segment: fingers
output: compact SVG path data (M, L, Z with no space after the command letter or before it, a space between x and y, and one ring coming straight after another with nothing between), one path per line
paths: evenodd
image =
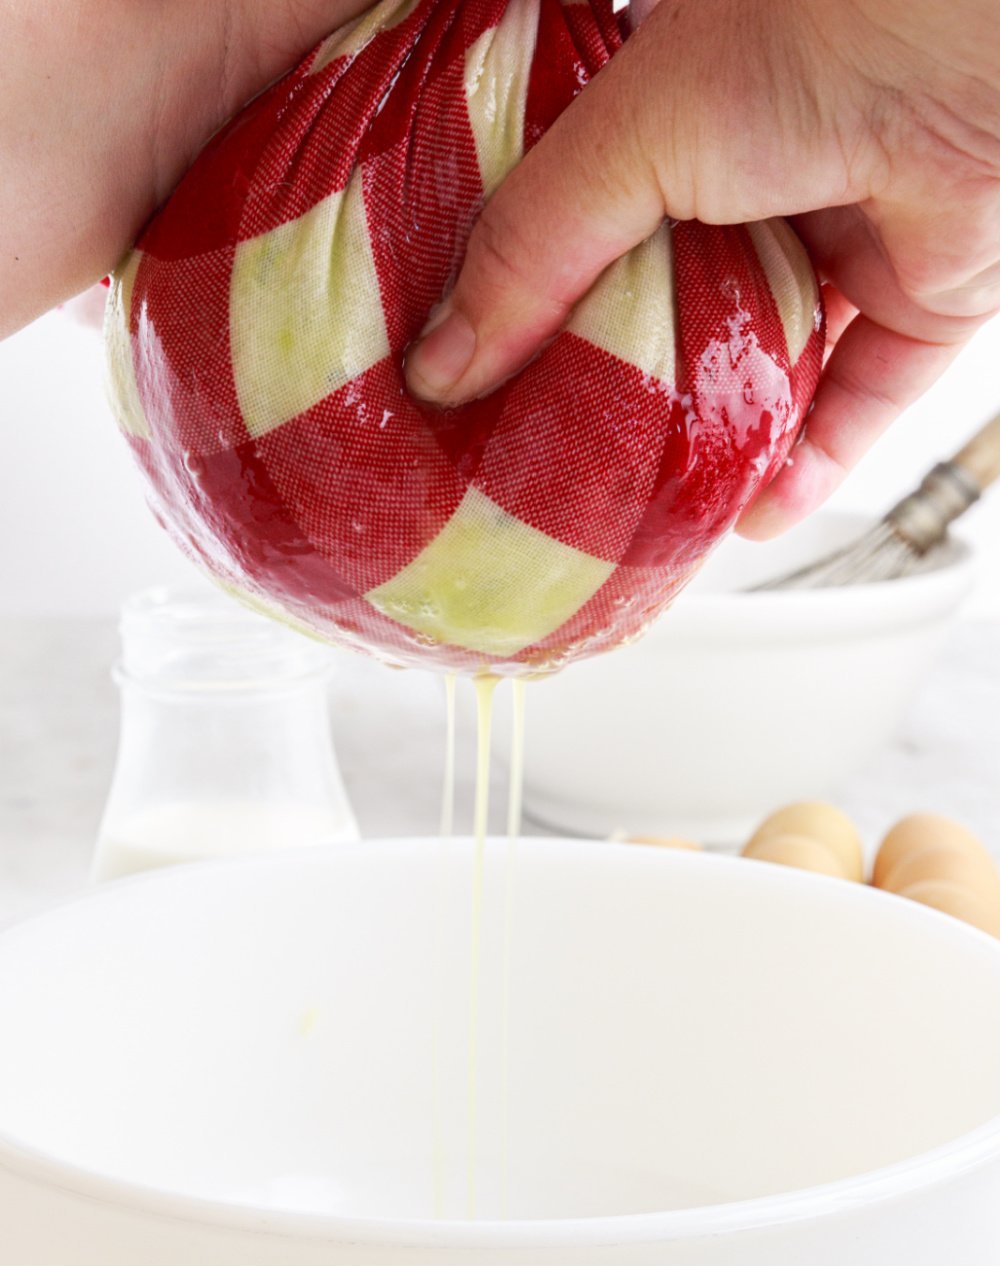
M409 387L417 395L445 404L478 397L513 373L563 324L574 302L587 291L606 266L652 233L666 212L654 173L642 153L639 78L630 64L636 60L631 41L519 164L490 199L470 239L464 266L455 289L432 319L421 342L407 355L406 374Z
M564 323L572 307L610 263L649 236L666 216L718 224L738 223L856 201L865 195L880 158L866 130L865 113L850 93L840 102L844 69L830 51L828 38L798 6L745 5L738 0L659 0L638 0L632 19L642 25L493 194L471 238L465 265L452 293L407 359L407 381L414 394L447 405L485 394L522 366ZM819 117L809 102L832 94L838 104ZM828 114L837 119L837 129L819 127Z
M961 349L962 343L937 344L919 341L880 326L860 315L844 331L828 360L802 442L794 449L785 468L741 517L737 530L745 537L762 541L779 534L819 507L832 493L857 462L896 417L936 381Z
M822 287L823 301L826 314L826 345L824 363L828 360L842 335L858 315L858 309L831 284L825 282Z
M836 132L822 131L795 85L803 79L814 87L817 75L840 82L826 42L796 6L753 6L752 19L740 0L661 0L653 9L643 0L635 15L645 20L612 61L596 76L494 193L470 239L466 261L456 286L406 360L407 381L414 394L447 405L485 394L522 366L563 325L573 305L609 264L650 235L666 216L723 224L739 223L854 200L864 195L874 159L855 101L841 103Z
M939 343L965 343L1000 301L1000 283L991 302L960 311L947 295L935 295L936 302L921 302L903 286L896 264L870 214L861 206L835 207L794 217L792 222L820 274L834 284L835 290L874 322L889 329L906 330L917 340ZM932 240L925 240L921 249L929 256L938 248Z

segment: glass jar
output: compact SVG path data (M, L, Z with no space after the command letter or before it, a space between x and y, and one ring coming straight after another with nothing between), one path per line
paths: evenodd
M327 691L332 655L327 648L245 608L220 590L186 591L156 588L131 597L122 607L122 655L113 673L121 691L121 727L117 762L99 834L93 872L101 881L162 865L295 846L358 839L358 829L343 786L332 742Z

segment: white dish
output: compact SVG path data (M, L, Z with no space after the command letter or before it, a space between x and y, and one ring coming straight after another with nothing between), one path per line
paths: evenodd
M508 1221L498 1217L503 1200L502 917L506 846L489 847L480 1010L478 1215L466 1221L471 847L387 841L180 867L112 885L0 935L0 1259L22 1266L300 1266L644 1266L941 1266L996 1266L1000 1246L1000 945L946 917L870 889L757 863L598 842L523 841L516 870L509 1027ZM432 1220L437 1173L449 1221ZM435 1084L446 1108L435 1118Z
M766 813L791 800L826 796L889 740L975 580L974 561L966 544L953 542L945 564L933 571L898 581L819 591L739 592L854 540L869 523L858 515L825 513L766 546L730 538L666 615L636 644L586 662L531 689L527 732L525 802L530 820L570 833L604 837L613 833L683 835L711 844L739 845Z

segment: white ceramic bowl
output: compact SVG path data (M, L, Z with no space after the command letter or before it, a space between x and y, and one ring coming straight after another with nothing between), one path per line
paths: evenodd
M680 834L711 844L741 844L759 820L782 803L827 795L889 739L974 581L974 563L968 546L954 542L943 566L926 574L892 582L826 590L749 593L739 591L853 541L868 524L860 515L820 514L781 539L762 546L731 537L667 614L639 643L583 663L532 688L528 703L525 807L531 820L573 835Z
M470 848L466 843L372 842L170 869L111 886L0 935L0 1260L13 1266L696 1266L995 1266L1000 1257L1000 944L937 913L873 890L758 863L612 844L525 840L515 867L508 1038L503 1038L505 845L488 850L479 1013L477 1166L469 1168ZM465 1218L470 1171L477 1181L479 1222Z

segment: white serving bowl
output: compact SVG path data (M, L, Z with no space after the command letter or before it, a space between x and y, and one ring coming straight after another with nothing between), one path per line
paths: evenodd
M783 573L857 538L870 523L860 516L826 512L766 546L730 538L665 616L636 644L583 663L532 688L528 704L525 804L530 820L572 835L679 834L712 844L740 844L761 818L784 802L827 795L888 741L975 580L970 547L954 541L940 567L925 574L890 582L816 591L740 592L755 583Z
M13 1266L672 1266L942 1266L995 1266L1000 1257L1000 944L944 916L874 890L759 863L605 843L524 840L516 864L508 988L504 985L503 912L508 860L505 844L488 848L479 1011L477 1165L469 1167L470 845L411 841L369 843L174 868L109 886L0 935L0 1260ZM478 1183L478 1221L466 1218L470 1172Z

